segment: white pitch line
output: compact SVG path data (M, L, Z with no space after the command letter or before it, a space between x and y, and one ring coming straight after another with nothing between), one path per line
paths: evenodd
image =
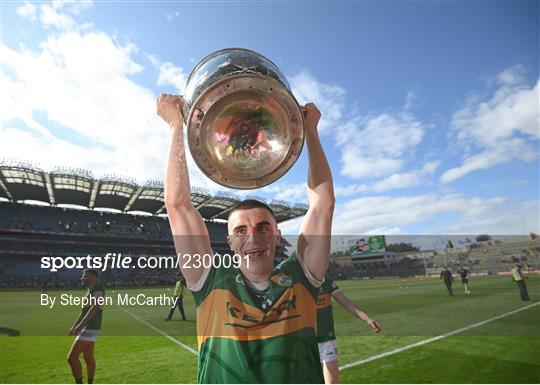
M161 334L168 339L173 342L177 344L195 355L198 355L198 352L187 345L181 342L167 333L155 327L149 323L127 310L121 307L119 308L135 319L151 328Z
M450 336L458 334L508 316L531 308L540 304L540 302L535 302L535 303L525 306L501 315L467 326L453 331L408 345L383 353L361 360L341 366L338 370L343 370L352 367L360 365L395 354L443 339Z

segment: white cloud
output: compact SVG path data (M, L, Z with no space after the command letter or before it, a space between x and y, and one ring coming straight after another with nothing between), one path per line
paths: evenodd
M462 177L474 171L485 169L515 160L527 162L537 159L538 153L538 140L540 136L540 126L539 81L532 87L527 85L523 82L522 67L515 66L501 72L495 79L498 88L489 100L482 101L478 95L473 95L462 108L455 112L452 118L452 134L453 138L452 147L464 150L464 158L461 165L450 169L443 173L440 179L444 184Z
M303 105L309 102L313 102L318 107L321 112L321 119L319 123L318 129L321 134L329 132L335 132L342 118L345 105L345 89L339 86L323 83L317 80L313 75L306 71L302 71L294 76L289 77L292 90L299 103Z
M176 66L169 62L164 62L159 65L159 76L157 81L157 85L172 85L176 90L179 94L183 94L185 87L187 77L184 72L183 68Z
M334 192L336 197L344 197L352 195L363 192L367 192L371 190L373 186L366 184L349 184L345 186L337 184L335 184L334 187Z
M510 86L519 85L524 83L524 79L525 69L523 66L518 64L508 68L500 72L495 78L496 83L500 85L506 86Z
M350 121L347 125L341 128L338 135L338 144L342 144L341 153L342 166L341 174L354 179L381 177L400 171L404 165L407 155L413 153L415 146L420 143L424 135L424 125L409 113L403 112L398 114L383 113L379 115Z
M267 186L261 189L261 192L269 194L274 194L272 199L283 200L288 202L303 203L307 203L307 183L291 184L278 183Z
M453 213L459 214L462 219L477 218L482 215L486 217L493 212L494 208L505 201L501 198L493 198L487 199L475 197L467 197L460 195L448 195L426 194L414 196L401 197L379 196L366 197L354 199L337 207L334 217L333 234L360 234L383 233L389 229L394 229L392 233L402 232L404 227L433 219L442 214ZM438 233L447 233L451 229L439 228Z
M480 234L484 233L504 235L527 234L540 228L539 209L538 201L513 202L500 197L486 198L465 196L461 194L426 194L406 197L374 196L359 198L337 204L333 220L332 235L397 234ZM303 218L297 218L278 225L284 234L297 235ZM422 230L409 230L417 225L421 225ZM448 216L453 218L448 222Z
M395 113L386 112L375 116L362 117L354 114L348 117L344 117L346 91L342 87L322 83L308 72L304 71L291 78L293 91L301 103L311 100L321 109L322 119L320 124L326 132L331 128L335 143L340 148L342 164L341 174L354 179L366 179L387 177L379 181L344 185L336 184L335 189L336 196L348 196L362 192L375 191L375 192L415 186L426 182L426 178L436 170L438 162L429 163L421 169L400 173L409 157L413 156L415 148L421 141L424 135L425 127L409 111L416 97L413 91L407 93L403 110ZM305 183L292 186L285 186L283 191L276 191L275 199L305 200ZM270 193L275 191L265 190Z
M344 197L353 195L358 193L373 192L379 192L397 189L401 189L430 183L428 177L436 171L440 161L433 161L425 164L422 168L402 173L395 173L383 179L381 179L373 183L367 183L349 184L345 186L339 185L335 185L334 189L336 197Z
M153 119L156 124L156 118L150 118L155 115L154 98L150 91L141 87L129 79L129 75L142 71L142 67L131 59L132 46L119 46L104 32L91 32L82 34L78 32L66 32L56 36L51 36L42 46L40 51L16 51L4 46L2 50L2 64L14 75L11 79L7 79L6 94L12 105L18 108L13 112L2 108L3 115L8 120L13 117L29 121L37 112L45 112L48 120L69 128L95 143L109 146L113 143L130 143L138 129L142 134Z
M435 172L440 162L437 161L427 163L420 169L402 173L397 173L377 182L373 186L373 191L380 192L395 189L400 189L419 185L423 183L427 183L426 178L429 175Z
M45 26L52 26L61 29L69 29L73 28L76 23L74 19L66 14L58 12L58 11L61 6L54 6L60 3L53 3L52 5L45 4L40 6L40 19Z
M167 85L172 85L175 89L176 92L180 95L184 93L185 85L187 81L187 77L182 67L176 66L170 62L161 62L156 55L146 54L146 56L149 60L154 68L158 69L158 78L156 84L160 86Z
M77 16L81 14L81 12L87 9L92 5L92 1L86 0L87 1L64 0L55 0L48 4L42 4L40 7L40 19L45 27L54 27L63 30L71 30L75 28L84 29L89 28L92 24L78 24L72 16Z
M408 92L405 97L405 103L403 108L405 111L409 111L413 106L414 103L417 98L417 96L415 92L411 90L411 91Z
M89 28L93 25L89 23L79 24L74 17L78 16L85 10L91 7L94 3L90 0L54 0L49 3L42 4L38 7L30 2L26 2L22 5L18 6L16 10L17 15L21 17L26 18L32 21L36 21L38 17L44 27L47 28L53 27L62 30L71 30L76 29L80 30Z
M290 77L293 92L301 104L312 101L321 109L321 120L318 130L323 134L333 133L335 143L341 152L341 174L356 179L389 177L376 184L372 183L350 184L346 186L336 185L336 195L345 196L368 191L383 191L393 188L410 187L424 182L426 176L434 171L414 170L404 173L400 173L409 157L414 154L415 146L420 143L424 135L425 127L409 111L416 97L412 90L407 93L403 110L395 113L387 112L374 116L362 117L355 114L344 116L346 90L339 86L321 82L306 70ZM284 191L277 194L276 199L288 198L305 199L305 191L301 185L287 186Z
M278 227L281 231L283 235L289 235L298 236L300 229L300 227L304 217L299 217L279 224Z
M169 12L165 13L165 17L167 21L171 21L175 18L176 18L180 16L180 12L178 11L174 11L176 12Z
M131 76L144 71L144 67L133 58L138 49L132 44L120 44L107 34L94 28L83 30L67 21L69 17L65 12L75 15L86 7L77 3L55 3L46 7L60 15L56 26L69 29L51 33L35 49L0 46L0 63L4 69L0 77L0 112L3 122L0 132L0 152L3 156L33 161L47 170L57 165L67 165L89 169L98 177L106 172L135 177L140 183L147 179L162 179L169 139L169 128L156 114L155 101L157 96L150 90L131 80ZM223 188L208 180L198 169L187 150L187 157L192 185L206 187L215 190ZM44 25L52 25L51 19L46 19Z
M486 234L513 235L518 234L525 235L540 229L540 218L538 215L540 209L538 201L520 201L494 208L488 215L470 215L454 223L448 225L448 234Z
M25 4L18 7L16 11L19 16L30 19L30 20L35 21L36 19L36 12L37 10L36 6L31 3L25 3Z

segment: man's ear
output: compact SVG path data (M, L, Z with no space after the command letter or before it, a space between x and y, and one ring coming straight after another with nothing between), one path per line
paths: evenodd
M232 246L231 238L230 235L227 235L227 244L228 242L230 249L231 247L231 251L233 249Z
M277 239L278 243L281 237L281 231L279 228L277 231Z

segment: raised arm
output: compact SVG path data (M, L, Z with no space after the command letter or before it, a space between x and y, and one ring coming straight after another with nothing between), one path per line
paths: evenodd
M352 301L343 293L340 291L335 291L332 295L334 299L350 312L352 315L362 320L372 328L374 332L378 333L381 329L380 324L364 312Z
M298 254L302 259L310 272L317 280L323 281L330 261L330 242L332 219L335 201L331 171L319 139L317 127L321 115L314 103L309 103L304 106L306 113L306 142L308 150L308 159L309 163L307 189L309 208L301 225L298 246Z
M176 95L161 94L157 101L157 113L169 124L171 136L165 176L165 203L173 236L179 264L183 275L189 288L196 286L205 270L201 263L197 268L192 266L196 256L212 255L211 244L207 228L198 210L193 207L190 198L190 190L189 175L186 162L183 129L183 101L181 97Z

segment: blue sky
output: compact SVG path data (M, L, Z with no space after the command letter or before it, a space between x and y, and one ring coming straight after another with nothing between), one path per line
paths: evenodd
M338 234L382 233L391 234L526 234L540 229L538 199L539 102L538 98L539 2L330 2L326 3L238 2L2 2L2 52L0 155L33 161L47 169L59 164L89 168L97 178L107 172L134 177L140 182L162 178L168 135L167 128L155 115L154 98L161 92L180 93L186 78L197 61L214 50L235 46L257 50L271 59L285 72L300 102L314 101L322 110L321 137L333 171L337 198L334 232ZM265 189L238 193L305 203L306 151L288 175ZM193 184L216 190L221 188L211 183L193 166L190 170ZM283 224L283 231L294 234L298 230L299 220Z

